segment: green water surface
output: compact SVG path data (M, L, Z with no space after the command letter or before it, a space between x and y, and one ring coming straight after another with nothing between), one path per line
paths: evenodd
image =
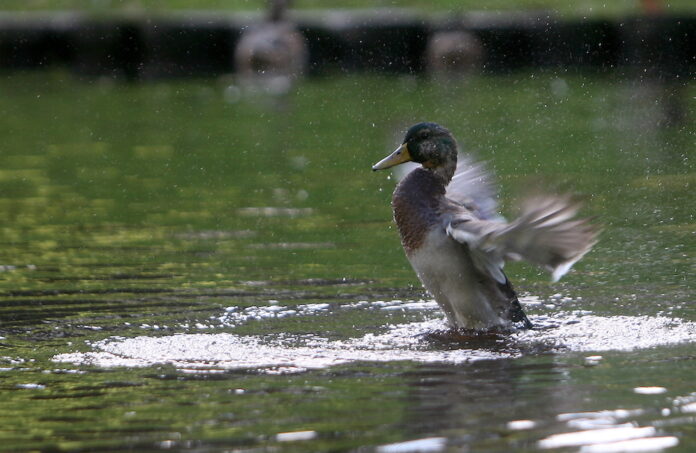
M464 147L490 162L500 181L502 212L514 216L515 197L538 186L548 191L573 191L586 201L585 211L605 227L599 244L559 284L549 284L547 275L525 264L510 264L507 272L520 293L551 301L559 294L571 296L562 310L581 310L599 315L669 316L696 322L693 290L696 252L695 83L666 86L598 75L521 73L451 82L369 75L306 80L281 99L241 91L227 79L124 84L106 80L79 81L62 72L1 75L0 92L0 448L4 451L184 450L223 451L279 448L290 451L346 451L429 437L445 437L448 449L478 451L536 451L540 439L569 429L557 414L622 409L638 411L622 420L637 426L655 426L659 435L677 437L675 452L696 450L696 350L692 344L605 354L600 364L588 367L584 353L545 353L459 365L402 361L380 363L360 362L293 374L268 374L253 370L221 370L215 373L191 373L168 365L110 369L51 362L55 354L91 350L91 342L112 337L230 332L242 335L320 334L335 339L351 338L421 317L420 313L353 310L349 315L261 320L234 327L212 323L228 307L265 306L278 299L287 305L422 298L424 294L405 258L391 220L389 201L394 181L387 173L371 173L370 166L397 146L407 126L426 119L449 127ZM307 441L282 442L278 432L315 431ZM532 320L559 309L542 303L528 308ZM632 390L642 386L664 386L665 393L644 396ZM533 429L511 429L508 421L535 419Z

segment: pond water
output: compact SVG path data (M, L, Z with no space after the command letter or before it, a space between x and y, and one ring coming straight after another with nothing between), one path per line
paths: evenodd
M343 451L694 451L696 445L696 309L693 290L696 243L696 170L694 166L696 85L664 86L599 75L522 73L475 77L458 83L369 75L307 80L281 99L243 91L225 79L126 84L105 80L80 81L57 72L4 75L0 81L0 339L0 451L50 450ZM498 176L503 213L514 216L515 198L532 187L578 193L586 202L584 210L605 227L599 243L560 283L550 284L547 275L525 264L508 265L508 274L537 330L508 335L456 336L445 330L444 317L420 286L403 254L388 205L395 181L389 174L369 171L372 164L395 148L408 126L423 119L449 126L465 149L488 161Z

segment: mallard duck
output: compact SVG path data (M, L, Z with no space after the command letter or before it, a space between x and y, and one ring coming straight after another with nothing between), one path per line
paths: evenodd
M290 0L269 0L269 9L266 21L251 27L243 33L235 49L234 57L236 69L240 77L245 83L262 82L278 85L279 91L288 91L291 81L301 76L306 66L308 57L307 45L303 36L296 28L293 23L286 18Z
M481 42L474 34L463 31L440 31L432 34L428 41L425 54L428 72L434 76L449 76L462 75L473 72L479 68L484 56L484 48Z
M505 260L524 260L543 267L552 273L552 280L556 281L596 243L599 230L586 219L574 219L581 205L567 196L536 196L522 202L520 217L511 222L506 222L496 214L495 192L489 174L482 165L467 157L458 162L458 146L456 140L446 128L434 123L419 123L409 129L402 144L391 154L373 166L372 170L382 170L410 161L421 165L406 175L395 188L392 200L393 213L407 258L426 289L430 292L444 312L450 325L457 329L488 330L511 330L517 328L532 328L532 324L523 311L513 287L503 271Z

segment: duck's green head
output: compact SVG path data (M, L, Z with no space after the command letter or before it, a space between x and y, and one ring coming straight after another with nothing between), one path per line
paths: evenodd
M423 122L412 126L408 131L402 144L391 154L373 166L372 170L386 169L405 162L411 161L422 164L426 168L436 169L444 167L456 166L457 152L457 147L455 139L447 129L435 123Z

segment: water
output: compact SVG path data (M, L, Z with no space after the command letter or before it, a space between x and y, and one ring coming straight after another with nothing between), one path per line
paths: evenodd
M0 83L0 219L0 392L2 396L0 450L187 450L220 451L278 448L291 451L360 450L388 452L460 450L479 451L692 451L696 446L694 262L694 123L661 125L660 89L606 76L528 73L476 78L447 88L421 79L360 76L306 81L284 100L241 93L224 80L175 81L152 84L115 84L107 80L77 81L62 73L4 75ZM440 312L419 286L404 257L391 221L389 198L395 180L370 171L370 165L395 147L408 125L425 119L447 125L467 149L490 161L502 186L504 212L514 213L514 197L534 183L551 190L573 190L586 199L586 211L606 227L599 244L559 284L523 263L507 269L537 330L505 336L461 336L447 332ZM693 117L696 86L691 82L681 93L685 110Z

